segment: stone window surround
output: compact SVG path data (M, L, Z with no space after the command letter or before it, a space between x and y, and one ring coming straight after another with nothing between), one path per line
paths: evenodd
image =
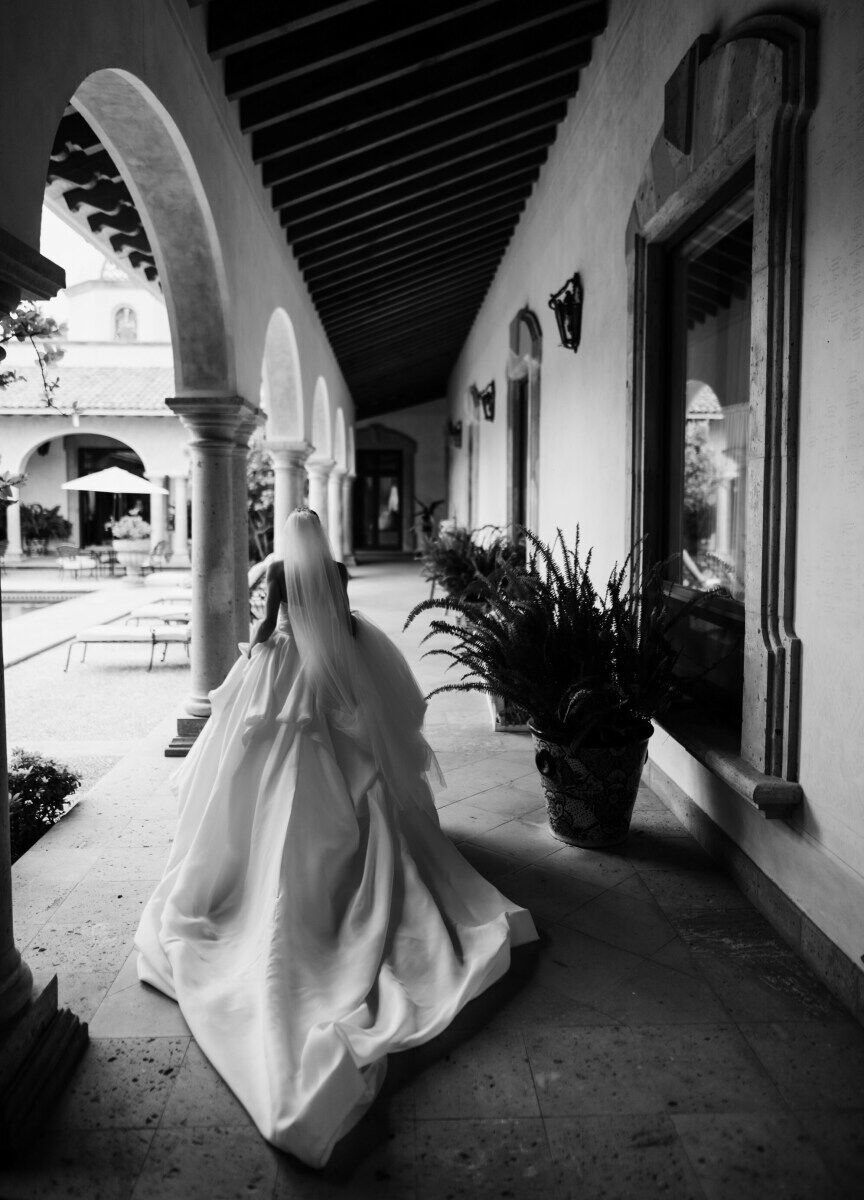
M816 29L810 22L794 15L770 14L745 19L720 39L698 38L666 85L664 127L654 145L632 209L626 242L632 341L628 349L628 413L631 444L629 536L646 537L647 557L657 557L658 547L652 544L652 514L658 510L662 437L659 411L664 364L663 262L669 243L727 190L750 175L755 189L752 294L751 373L743 713L740 748L711 725L671 719L662 724L684 747L766 817L789 817L802 798L798 777L801 645L794 631L794 599L801 302L801 248L806 126L815 102Z

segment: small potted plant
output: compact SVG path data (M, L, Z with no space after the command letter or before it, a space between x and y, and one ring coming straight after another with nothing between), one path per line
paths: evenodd
M26 553L40 555L45 554L50 540L65 542L72 533L72 524L61 515L59 505L48 508L38 503L29 504L21 504L21 531Z
M126 568L127 574L141 576L144 562L150 551L150 525L138 513L130 513L118 519L106 522L105 528L112 533L112 547L116 554L118 563Z
M655 717L666 711L679 693L675 669L679 654L669 636L698 600L677 608L667 599L660 564L641 574L632 570L633 552L621 568L614 567L601 594L590 580L591 551L582 561L578 533L571 549L560 532L552 547L527 531L528 564L518 570L507 562L484 603L451 597L427 600L412 611L405 626L430 608L464 614L464 624L435 618L424 641L443 634L451 644L428 651L448 658L462 673L461 678L430 693L473 690L494 694L527 711L552 832L570 844L593 848L617 844L626 838Z

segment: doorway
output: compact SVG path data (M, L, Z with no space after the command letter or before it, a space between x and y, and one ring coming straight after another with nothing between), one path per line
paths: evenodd
M402 549L403 514L405 506L403 452L395 449L368 449L357 451L357 504L355 510L355 545L361 550L381 550L398 551Z

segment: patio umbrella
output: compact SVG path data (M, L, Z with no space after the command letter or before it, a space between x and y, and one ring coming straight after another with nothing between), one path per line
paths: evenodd
M150 495L167 494L167 489L151 482L124 469L115 466L62 483L63 490L94 491L121 494L145 494Z
M113 493L115 497L114 504L114 520L119 516L119 496L123 494L143 494L150 495L167 494L167 489L120 467L114 466L66 482L61 485L64 490Z

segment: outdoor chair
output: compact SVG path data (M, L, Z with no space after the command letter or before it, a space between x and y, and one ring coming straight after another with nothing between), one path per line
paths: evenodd
M81 574L89 573L91 576L97 573L98 565L90 554L82 553L78 548L68 544L61 544L56 547L56 553L58 560L58 569L62 576L70 574L75 580Z
M156 646L162 646L161 662L165 661L168 645L174 643L184 645L188 659L191 634L189 626L165 625L157 626L146 630L108 625L102 625L80 632L69 644L64 672L68 671L72 650L75 645L82 645L81 663L85 661L87 646L95 643L104 644L137 644L151 647L147 671L152 670Z
M163 624L188 624L191 618L191 608L188 602L184 601L174 602L157 602L140 607L132 611L126 619L126 624L134 623L138 624L145 620Z
M160 540L153 548L150 553L144 560L142 564L142 570L146 572L151 572L163 569L168 566L172 554L170 541L165 540Z

